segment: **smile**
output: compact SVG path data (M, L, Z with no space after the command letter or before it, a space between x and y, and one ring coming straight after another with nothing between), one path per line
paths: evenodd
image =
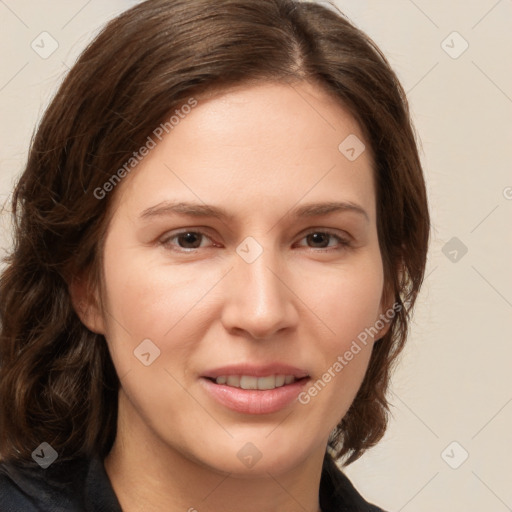
M220 376L215 379L211 379L217 384L226 385L230 387L238 388L248 390L270 390L294 383L297 379L292 375L286 375L281 374L277 375L272 375L259 377L244 375L232 375Z

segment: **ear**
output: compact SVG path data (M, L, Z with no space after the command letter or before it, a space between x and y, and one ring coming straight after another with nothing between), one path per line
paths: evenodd
M376 341L384 337L388 332L390 330L393 319L396 315L397 311L397 306L390 288L385 286L382 294L380 310L379 311L379 319L384 325L379 331L375 338Z
M404 307L397 299L396 293L393 286L390 282L385 280L382 293L379 314L379 319L384 318L384 326L378 333L375 338L375 340L379 340L385 336L389 331L394 319L399 311ZM403 287L403 280L406 273L406 269L402 261L401 261L394 267L398 277L397 282L399 287Z
M69 291L73 307L83 324L91 331L97 334L105 335L105 326L96 289L92 289L89 280L86 276L73 276L68 286Z
M391 321L389 321L386 317L386 320L384 320L384 326L379 332L375 339L377 341L383 338L388 332L391 326ZM384 315L386 310L384 310L380 313ZM385 318L384 316L382 317L378 317L381 318Z

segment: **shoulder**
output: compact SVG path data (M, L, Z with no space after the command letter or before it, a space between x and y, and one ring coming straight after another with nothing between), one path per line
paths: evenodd
M94 458L81 458L59 464L55 463L44 470L35 463L12 461L0 461L0 500L2 512L116 512L121 510L113 491L100 459Z
M79 511L77 500L70 492L73 483L74 475L81 476L79 472L83 467L79 464L65 464L66 472L62 472L64 465L43 469L35 463L31 464L25 461L0 461L0 501L2 505L2 512L22 512L61 510Z
M10 478L6 473L6 469L1 462L0 465L0 504L1 502L3 512L16 512L20 511L35 512L38 510L30 499L18 485L15 481Z
M385 512L384 510L373 504L366 501L363 497L357 490L347 476L341 470L330 456L326 454L323 467L320 488L320 505L322 512Z

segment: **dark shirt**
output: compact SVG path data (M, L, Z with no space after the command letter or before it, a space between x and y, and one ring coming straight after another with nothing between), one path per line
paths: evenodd
M0 512L122 512L121 508L104 467L102 459L97 457L83 458L59 464L55 463L43 470L35 463L31 465L9 462L0 462ZM320 491L320 505L323 512L384 512L383 510L365 501L342 471L336 466L331 458L326 455L322 472Z

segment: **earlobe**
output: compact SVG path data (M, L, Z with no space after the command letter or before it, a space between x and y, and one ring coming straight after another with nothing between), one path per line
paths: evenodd
M389 332L394 318L397 312L395 308L396 302L393 302L393 298L392 294L389 289L385 289L382 294L380 311L379 318L376 323L379 328L379 332L375 338L377 340L379 340L385 336Z
M91 290L87 280L82 277L74 276L69 285L69 291L73 307L81 321L89 330L97 334L105 334L104 324L99 305L97 294Z
M381 328L376 338L377 339L379 340L383 338L388 332L391 326L391 324L392 320L390 320L386 317L385 313L383 313L383 317L384 317L383 323L385 324L382 329Z

